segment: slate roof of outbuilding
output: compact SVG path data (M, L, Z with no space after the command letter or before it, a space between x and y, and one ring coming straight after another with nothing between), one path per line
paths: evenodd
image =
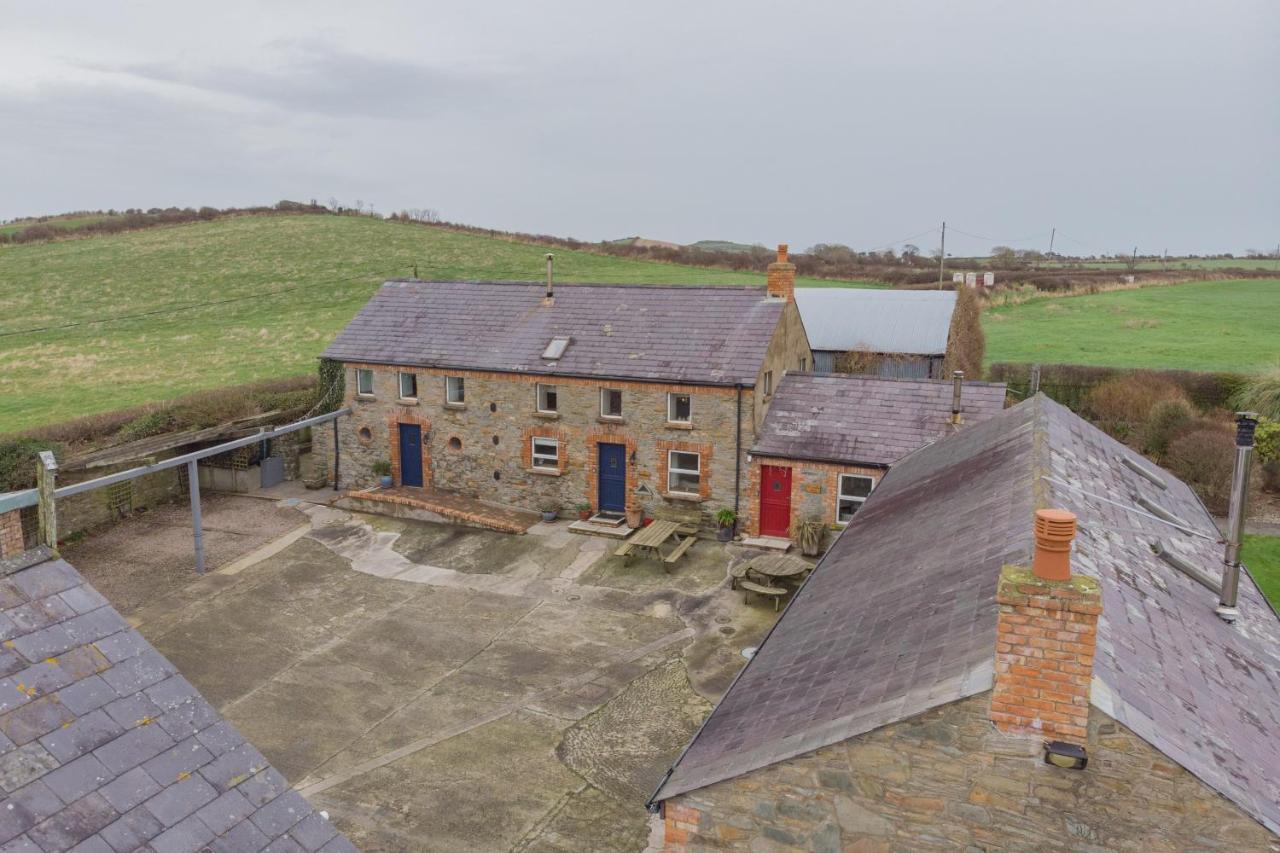
M354 851L354 847L308 804L265 759L68 563L54 558L21 569L30 557L0 562L0 596L0 785L0 843L5 851L147 851L181 853L203 849L235 851L258 850Z
M790 459L879 466L891 465L909 453L957 430L951 422L953 384L949 381L911 380L839 374L787 374L777 388L751 453ZM962 428L986 420L1004 409L1005 383L965 382L961 390Z
M1189 487L1049 399L1038 396L914 454L892 468L819 565L674 767L655 798L662 799L773 764L992 688L997 609L994 598L999 572L1005 564L1026 564L1033 548L1032 513L1037 507L1062 507L1077 513L1079 528L1072 555L1073 571L1099 580L1104 604L1098 627L1091 701L1274 832L1280 829L1280 620L1246 572L1240 577L1240 620L1229 626L1215 615L1216 596L1154 555L1153 540L1216 576L1223 555L1215 522ZM1194 536L1132 509L1139 496L1154 501L1186 522ZM1121 463L1125 459L1156 473L1163 487Z
M767 297L764 287L555 284L554 304L544 305L545 285L527 283L390 281L385 283L325 351L324 357L351 362L703 384L753 386L775 328L787 303ZM566 353L555 362L541 357L553 337L571 337Z
M927 355L945 355L956 298L955 290L923 291L859 288L796 288L795 297L812 350L848 352L856 349L870 352Z

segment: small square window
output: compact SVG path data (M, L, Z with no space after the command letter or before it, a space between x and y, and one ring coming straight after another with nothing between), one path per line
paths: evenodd
M356 371L356 394L363 396L374 396L373 369L359 368Z
M557 385L537 384L536 410L541 413L554 413L558 412L558 404Z
M691 398L689 394L668 393L668 422L672 423L691 424Z
M602 417L611 418L621 418L623 414L622 399L622 391L617 389L602 389L600 400L600 413Z
M671 492L695 495L699 494L701 474L700 469L700 454L694 452L668 451L668 491Z
M762 380L762 395L765 397L771 396L773 389L773 380L772 371L765 371Z
M465 386L463 377L452 377L446 377L446 402L449 404L465 404Z
M417 398L417 389L416 374L407 372L401 372L398 374L399 390L399 396L403 399L413 400Z
M865 476L844 474L840 476L839 491L837 506L837 524L847 524L862 505L874 487L875 482L873 478Z
M533 437L531 446L532 456L531 456L533 468L559 470L559 443L556 439Z

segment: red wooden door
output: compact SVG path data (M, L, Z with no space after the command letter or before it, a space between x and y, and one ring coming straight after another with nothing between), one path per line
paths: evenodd
M764 536L788 537L791 517L791 468L765 465L761 468L760 534Z

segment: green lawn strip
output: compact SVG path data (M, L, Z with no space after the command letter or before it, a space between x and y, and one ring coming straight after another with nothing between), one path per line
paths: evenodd
M1068 297L1032 299L1017 305L994 307L984 312L988 362L1070 363L1121 367L1240 371L1263 369L1280 363L1280 338L1276 332L1280 308L1280 279L1252 279L1248 280L1198 282Z
M1276 608L1280 610L1280 536L1246 535L1242 556L1251 576Z

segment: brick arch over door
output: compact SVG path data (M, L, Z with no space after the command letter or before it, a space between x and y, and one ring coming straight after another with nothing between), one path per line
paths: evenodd
M393 481L397 486L401 484L401 463L399 429L400 424L415 424L421 427L421 448L423 479L423 489L430 489L432 485L432 472L430 462L430 442L431 422L420 416L412 408L393 412L388 418L387 425L389 436L389 449L391 460Z
M598 491L599 445L603 443L624 445L626 449L626 488L625 505L628 512L636 507L637 472L635 463L631 461L636 451L637 443L634 438L615 428L606 426L590 430L587 434L587 440L589 451L589 462L586 473L586 483L587 497L594 511L598 509L599 495Z

